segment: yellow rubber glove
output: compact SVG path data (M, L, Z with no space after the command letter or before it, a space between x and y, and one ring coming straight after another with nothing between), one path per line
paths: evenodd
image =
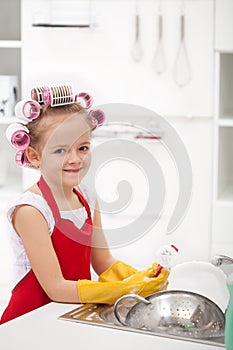
M134 275L130 276L127 280L129 283L133 283L139 281L143 281L146 283L142 283L142 285L140 289L137 294L141 296L145 297L154 293L158 291L165 290L168 284L168 278L170 273L169 269L162 268L162 270L157 277L153 277L157 274L159 266L161 266L156 263L153 263L151 267L147 269L140 271L136 272Z
M78 280L78 290L80 302L85 303L97 303L112 304L121 296L126 294L133 293L138 294L145 297L165 288L167 284L167 279L169 275L169 270L163 268L158 277L153 277L157 272L157 263L153 263L152 267L142 271L137 271L129 276L122 280L115 280L103 282L98 281L82 280ZM106 275L109 276L109 272L108 269ZM113 273L114 278L116 277ZM102 275L106 274L104 272ZM101 276L102 281L103 276Z
M123 262L118 260L119 261L116 261L105 271L99 276L98 281L101 282L120 281L136 273L137 271L136 269L129 265Z

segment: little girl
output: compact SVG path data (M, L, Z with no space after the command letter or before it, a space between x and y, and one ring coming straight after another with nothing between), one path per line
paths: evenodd
M21 101L16 107L17 114L27 118L27 124L18 124L8 128L8 137L13 145L19 149L16 156L17 165L30 166L40 169L41 177L39 181L18 197L8 212L8 216L12 226L12 235L16 257L17 279L8 305L2 316L0 323L3 323L53 301L57 302L82 303L88 302L105 303L113 303L119 296L133 291L141 295L146 296L165 287L169 271L155 263L147 270L139 272L132 267L120 261L115 260L107 246L101 226L101 220L95 193L80 183L87 172L91 161L90 151L91 135L92 131L104 123L104 113L99 110L88 111L93 101L89 94L81 93L75 96L70 85L50 88L37 88L32 90L32 100L25 103ZM91 281L90 264L99 276L99 281Z

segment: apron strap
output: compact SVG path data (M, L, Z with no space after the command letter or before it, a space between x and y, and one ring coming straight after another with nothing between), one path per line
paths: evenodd
M56 202L52 193L49 187L42 176L41 176L37 184L41 191L44 197L49 205L51 209L55 220L61 218L60 212ZM74 189L75 194L77 195L80 201L86 209L88 217L91 218L91 213L90 208L87 202L81 194L77 189Z
M86 210L88 217L91 218L91 211L89 206L87 202L81 193L76 189L74 189L74 191L78 197L81 203L82 203Z
M52 193L49 187L42 176L41 176L37 184L41 191L44 197L49 205L51 209L55 220L61 218L59 209L54 198Z

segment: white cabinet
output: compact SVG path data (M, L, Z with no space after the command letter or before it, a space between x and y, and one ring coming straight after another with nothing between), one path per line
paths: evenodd
M12 272L12 251L8 233L8 224L6 216L6 207L9 201L17 192L21 191L22 183L22 170L16 166L14 161L16 150L13 149L6 139L5 135L5 131L7 127L15 118L12 113L16 100L20 98L21 94L21 5L21 0L1 0L0 7L0 81L0 145L1 143L0 152L0 220L1 224L0 237L0 269L1 273L0 280L1 293L0 300L2 307L7 298L3 291L8 291L13 279ZM17 80L17 86L15 86L15 98L10 109L3 104L4 99L6 102L6 86L4 82L9 80L8 76L14 76Z
M231 0L216 0L215 3L215 49L221 51L232 51L233 49L233 27L232 23L233 5L233 1Z
M233 159L232 155L233 145L233 100L232 96L233 86L233 52L231 53L221 53L217 54L217 59L219 82L219 98L217 98L218 103L216 117L216 121L218 128L218 186L217 199L220 200L233 202Z
M214 178L214 192L213 215L213 253L219 252L225 254L233 256L233 159L232 155L233 151L233 100L232 96L233 86L233 52L216 52L216 82L215 127L215 159L214 174L217 174Z
M4 79L8 76L16 76L18 83L15 93L15 99L19 99L21 94L21 17L21 0L1 0L0 23L0 79ZM6 126L14 120L13 113L5 112L7 113L0 113L0 138L1 142L0 155L0 165L1 169L0 182L0 197L1 203L5 201L6 192L18 191L21 187L21 171L14 163L15 152L6 140L5 135ZM3 99L2 95L4 92L4 86L1 84L0 97L0 103Z
M216 65L215 80L216 84L215 105L215 122L214 143L215 147L214 158L214 172L213 221L212 246L212 253L218 252L233 256L233 159L232 155L233 149L233 97L232 93L233 89L233 28L232 24L233 0L215 0L215 35Z
M20 40L21 34L21 24L20 15L21 11L20 6L21 8L20 0L1 0L0 22L0 40Z
M223 52L217 55L219 74L218 74L220 79L219 84L219 122L221 126L227 126L232 125L233 121L233 100L232 96L233 86L233 49L232 52L226 53Z
M0 23L0 75L17 75L19 82L19 87L20 89L21 73L21 0L1 0Z

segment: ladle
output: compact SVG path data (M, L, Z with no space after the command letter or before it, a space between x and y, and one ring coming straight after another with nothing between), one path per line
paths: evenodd
M163 42L163 24L162 5L162 0L160 0L158 6L158 42L156 47L154 56L153 61L153 66L157 74L162 74L166 69L166 62L164 49Z
M135 62L139 62L141 61L143 56L143 52L140 40L140 17L138 7L138 0L135 0L135 40L131 51L131 55L133 59Z
M185 21L184 4L184 0L182 0L181 4L180 25L180 42L174 65L174 79L177 85L181 87L183 87L189 83L191 79L191 68L189 60L185 42Z

